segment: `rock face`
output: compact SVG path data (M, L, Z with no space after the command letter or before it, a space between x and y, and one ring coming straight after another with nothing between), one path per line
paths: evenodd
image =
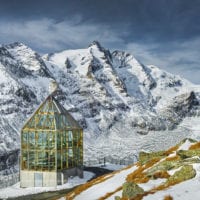
M117 51L111 52L103 47L97 42L93 42L87 49L68 50L57 53L51 53L42 57L36 52L25 45L20 43L16 43L8 45L4 45L0 47L0 110L1 114L0 119L0 152L3 153L18 149L20 141L19 136L20 129L25 121L49 93L48 90L49 84L53 79L59 84L59 100L65 106L84 129L85 149L87 158L87 150L93 147L92 151L95 152L96 147L105 143L111 146L111 139L117 136L121 138L127 138L131 136L137 137L138 134L146 135L150 131L166 130L173 129L187 116L199 115L199 94L195 91L196 86L184 79L161 70L154 66L146 66L137 61L133 56L125 52Z
M178 171L177 171L168 179L167 184L171 184L181 182L194 178L196 176L196 172L192 165L185 165Z
M142 194L144 194L144 190L135 183L133 183L127 182L123 184L123 189L122 187L123 192L122 193L122 197L129 199L134 199L137 195Z

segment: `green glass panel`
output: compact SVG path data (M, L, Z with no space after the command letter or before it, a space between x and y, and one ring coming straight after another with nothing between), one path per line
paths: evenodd
M43 132L38 132L38 139L37 143L38 149L48 149L48 145L47 134L49 133Z
M67 126L66 119L66 118L63 114L62 117L62 122L63 126Z
M27 148L28 138L28 134L25 132L23 132L22 135L22 141L21 139L22 148L25 149Z
M28 169L28 155L27 151L22 151L22 169Z
M68 133L68 147L72 147L73 136L72 131L68 131L67 135Z
M57 151L57 169L61 169L61 152L59 151Z
M30 132L28 133L28 137L29 147L30 149L35 147L35 133L34 132Z
M62 160L63 164L62 164L64 169L65 168L67 167L67 154L66 150L67 149L63 150L62 155Z
M57 134L57 149L61 149L61 135L58 131Z
M31 118L27 124L27 127L34 128L35 126L35 119L33 119L36 117L34 117L32 118Z
M68 160L68 167L73 167L73 158L69 157Z
M63 138L62 143L62 148L65 149L67 144L67 140L66 135L67 135L65 131L62 133Z
M40 108L39 112L48 112L49 108L49 101L48 101Z
M55 169L55 152L54 151L50 151L49 154L49 169L51 170Z
M49 134L48 132L48 145L49 149L54 149L55 147L55 134L50 132Z
M72 148L69 148L68 151L68 155L69 157L73 157L73 152Z
M64 119L64 115L60 115L60 127L65 127Z
M61 123L58 115L56 114L55 114L56 128L59 129L61 128L60 122Z
M46 116L47 115L38 115L38 122L37 127L44 127L45 126Z
M38 152L38 160L37 167L45 169L48 169L48 157L49 153L44 151L40 152Z
M34 151L30 151L28 157L29 169L34 169L35 167L35 152Z
M68 141L72 141L73 140L73 136L72 131L68 131Z
M23 143L27 143L27 134L28 133L24 132L22 134L22 141Z

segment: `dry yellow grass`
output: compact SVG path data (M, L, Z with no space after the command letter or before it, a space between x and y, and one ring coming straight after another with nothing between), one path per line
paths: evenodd
M170 176L167 171L159 171L153 174L154 179L155 178L166 178L169 180L164 183L161 184L156 187L151 189L151 190L144 192L144 194L140 194L135 197L134 196L134 200L142 200L144 196L146 196L150 194L153 194L161 190L164 190L185 180L180 179L178 179L174 178L170 179ZM154 158L146 163L145 165L140 164L142 163L137 163L138 169L129 174L126 179L128 182L141 183L145 182L144 183L149 181L149 177L147 175L144 171L144 170L149 168L151 167L160 160L162 159L158 157L159 158ZM164 152L164 155L168 156L169 155L176 151L179 147L181 145L177 145L173 147ZM178 155L174 155L176 156L168 157L164 160L168 161L172 161L181 160L181 157ZM196 143L190 147L190 150L200 149L200 142ZM173 200L173 197L169 195L166 195L163 200ZM123 197L121 197L120 200L128 200L127 198Z
M142 166L143 165L139 162L138 162L134 164L138 167Z
M131 182L135 180L135 178L140 177L144 169L142 166L140 167L128 175L126 179L128 182Z
M158 191L164 190L170 187L171 186L175 185L183 181L184 180L173 179L175 180L173 180L169 182L167 182L156 187L148 191L141 195L139 195L135 198L133 199L136 200L141 200L144 196L148 196L147 195L156 193ZM171 199L170 199L169 195L164 198L167 198L163 200L172 200L173 200L172 196Z
M198 142L190 146L189 150L193 150L200 149L200 142Z
M169 195L165 196L163 200L173 200L173 197Z
M153 194L158 191L163 190L169 187L171 185L167 184L162 184L158 186L149 191L149 193L150 191L152 195Z
M145 165L141 166L141 165L134 171L127 176L126 181L130 182L141 183L145 183L149 181L149 177L146 175L147 174L143 172L144 170L149 168L150 167L151 167L161 159L162 158L153 158L152 160L148 161Z
M154 158L149 161L144 165L145 169L150 168L151 167L159 161L162 159L160 158Z
M130 200L126 197L121 197L120 200Z
M153 174L153 178L155 179L160 178L169 178L170 176L167 171L157 171L157 172Z
M135 183L139 184L143 183L147 183L149 180L149 179L145 174L141 174L144 176L141 176L139 179L139 177L135 179Z
M177 156L168 157L164 160L168 161L171 161L180 160L180 156L179 155L175 155Z
M107 174L102 176L101 176L95 179L84 184L79 186L76 188L71 192L67 194L66 199L67 200L73 200L75 196L76 196L85 190L92 186L96 184L104 181L112 177L114 174L109 175Z
M116 171L109 174L103 175L86 183L82 185L81 185L76 188L71 192L66 195L66 200L73 200L75 197L76 196L80 194L82 192L86 190L90 187L94 185L102 182L105 181L110 178L116 174L121 172L122 171L126 170L134 166L132 165L131 165L127 166L128 167L121 169L123 170Z
M171 186L175 185L183 181L184 181L184 179L180 179L174 178L175 179L170 179L170 181L168 181L148 191L147 191L143 194L141 194L135 197L134 200L141 200L144 196L148 196L147 195L156 193L157 191L164 190L170 187ZM166 178L170 178L170 175L166 172L162 171L164 172L158 173L157 171L156 176L159 177L159 176L164 178L166 175ZM143 168L139 170L138 173L142 174L144 172L141 170L145 168L140 167ZM169 199L171 198L167 196L165 200L171 200L174 198ZM133 174L137 177L138 177L138 175L136 171L135 173L137 174ZM133 178L135 177L130 177Z
M109 174L105 175L99 177L76 188L71 192L68 195L67 193L66 199L68 200L72 200L78 195L82 192L86 190L90 187L101 182L105 181L110 178L114 175L130 168L134 166L132 165L130 165L125 168L119 171L114 172L108 175ZM142 166L138 163L134 164L139 167L130 175L130 181L132 179L137 183L145 183L149 181L149 178L145 175L147 174L141 173L147 168L148 168L157 162L160 159L154 158L145 165ZM123 188L122 187L121 185L120 187L115 190L115 191L108 193L104 196L99 199L102 200L103 200L107 198L112 195ZM132 178L131 177L132 175L134 177Z
M139 168L127 176L126 180L129 182L141 183L145 183L149 181L149 177L146 177L148 176L144 173L142 172L146 169L142 167Z
M131 182L133 182L137 184L140 183L145 183L149 181L150 177L148 177L146 173L144 171L149 168L151 167L159 161L162 159L158 157L152 159L145 164L143 165L139 162L135 164L135 166L139 167L127 176L126 181ZM133 166L134 165L131 165L124 169L116 172L114 172L109 175L104 175L85 184L78 187L73 191L66 196L66 200L72 200L76 196L90 187L94 185L104 181L110 178L115 174L127 169ZM134 197L134 200L140 200L145 196L150 195L148 194L153 194L158 191L163 190L167 188L176 184L180 183L181 181L175 179L160 185L148 191L147 191L143 194L141 194L136 197ZM171 176L166 172L168 171L159 171L153 174L153 178L168 178ZM113 191L106 194L100 198L98 199L100 200L104 200L106 199L117 192L117 191L122 190L122 186L120 186L120 187ZM167 150L164 154L167 156L175 151L180 147L177 145ZM171 161L180 160L180 156L176 155L175 156L169 157L164 160L168 161ZM200 149L200 142L191 146L190 149ZM173 198L169 195L164 197L164 200L172 200ZM121 196L120 200L129 200L126 198Z
M134 196L134 200L142 200L144 196L148 196L147 195L156 193L158 191L166 189L171 186L175 185L183 181L179 180L175 179L177 180L172 180L169 182L165 182L165 183L158 186L150 190L145 192L144 194L140 194L135 197ZM141 167L143 166L140 167L132 173L128 175L126 180L129 181L134 181L135 183L139 182L137 183L142 182L137 179L142 178L143 178L145 174L144 173L143 171L147 168L145 166ZM165 171L155 172L154 176L158 178L168 178L171 176ZM172 197L168 195L169 196L164 197L164 200L173 200L173 198ZM119 200L128 200L128 199L123 197ZM149 162L153 165L154 162ZM150 165L149 163L148 165Z
M177 150L179 147L177 144L176 146L174 146L170 148L167 150L166 149L165 155L167 155L167 156Z

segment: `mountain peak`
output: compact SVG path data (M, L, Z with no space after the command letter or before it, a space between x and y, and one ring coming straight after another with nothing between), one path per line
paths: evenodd
M100 43L99 41L94 40L93 42L89 44L89 47L96 46L98 49L103 50L104 49Z
M113 56L123 57L121 56L125 57L132 56L131 54L124 51L116 50L115 49L112 53Z
M28 48L26 45L20 42L15 42L10 44L4 45L6 48L13 48L20 47L24 46Z

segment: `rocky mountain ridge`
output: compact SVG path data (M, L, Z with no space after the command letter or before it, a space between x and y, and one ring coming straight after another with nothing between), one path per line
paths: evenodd
M0 151L2 154L8 151L18 149L20 141L19 137L20 129L25 121L30 115L45 98L49 94L48 89L50 81L55 80L59 86L59 100L65 106L84 129L84 135L86 158L91 156L87 151L92 145L92 151L95 152L95 147L100 148L105 141L109 145L117 135L122 139L132 137L139 137L146 134L150 131L155 131L174 130L186 116L199 116L199 87L180 77L166 72L154 66L145 66L128 53L119 51L111 52L103 47L97 42L93 42L87 49L69 50L49 54L42 56L25 45L21 43L15 43L8 45L1 45L0 50L0 110L1 114L0 119Z

